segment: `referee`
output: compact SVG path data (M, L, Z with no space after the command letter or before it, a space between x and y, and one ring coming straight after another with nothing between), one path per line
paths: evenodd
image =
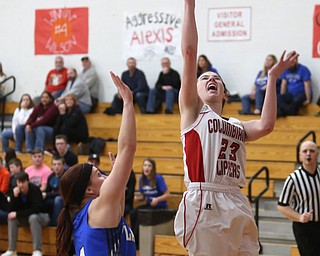
M299 154L302 165L298 167L295 171L288 176L286 180L278 202L278 210L289 219L293 221L293 231L299 251L301 256L320 256L320 244L319 240L320 234L320 165L317 164L318 152L317 145L311 141L306 141L301 145Z

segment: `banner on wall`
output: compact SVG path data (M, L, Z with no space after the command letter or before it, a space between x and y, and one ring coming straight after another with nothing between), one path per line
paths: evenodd
M153 12L144 12L124 13L123 55L124 59L131 57L138 59L155 59L165 57L165 56L173 59L181 55L180 45L182 24L181 14L168 11L157 11Z
M313 57L315 58L319 58L320 56L320 5L315 5L313 27Z
M71 54L88 53L88 8L62 8L58 9L48 9L36 10L35 15L35 54Z
M208 41L242 41L251 39L251 7L238 7L236 8L212 8L208 10Z

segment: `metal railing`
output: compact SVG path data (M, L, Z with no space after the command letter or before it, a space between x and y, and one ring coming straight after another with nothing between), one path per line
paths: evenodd
M301 164L301 162L299 158L299 153L301 144L303 143L305 139L309 137L311 134L312 138L312 141L315 142L316 142L316 135L315 131L313 131L311 130L302 137L297 144L296 149L296 162L300 164Z
M4 128L4 124L5 112L5 106L6 100L9 95L13 94L16 88L16 80L14 76L11 76L0 82L0 85L3 84L8 81L12 79L13 81L13 83L12 90L11 90L5 94L0 96L0 101L2 106L1 110L1 132Z
M248 183L248 197L250 202L255 204L255 220L257 227L258 229L259 227L259 201L262 196L268 191L269 187L269 180L270 182L269 175L269 169L265 166L263 166L251 177ZM265 182L265 186L262 190L257 196L253 197L252 194L252 186L254 181L258 179L260 179L259 176L262 172L265 172L265 178L264 176ZM261 244L259 240L260 248L260 249L259 253L262 254L263 249Z

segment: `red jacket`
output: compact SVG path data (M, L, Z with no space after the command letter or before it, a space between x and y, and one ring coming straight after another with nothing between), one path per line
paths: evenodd
M0 167L0 192L5 193L3 194L7 194L9 189L10 178L10 174L8 170L7 170L3 165L1 169Z

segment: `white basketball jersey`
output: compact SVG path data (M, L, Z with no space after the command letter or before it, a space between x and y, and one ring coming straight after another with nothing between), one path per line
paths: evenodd
M187 187L190 182L204 182L243 187L245 186L245 163L246 159L245 142L245 132L240 120L233 118L227 120L217 115L209 106L204 105L200 111L198 119L190 126L181 132L181 137L183 146L185 181Z

